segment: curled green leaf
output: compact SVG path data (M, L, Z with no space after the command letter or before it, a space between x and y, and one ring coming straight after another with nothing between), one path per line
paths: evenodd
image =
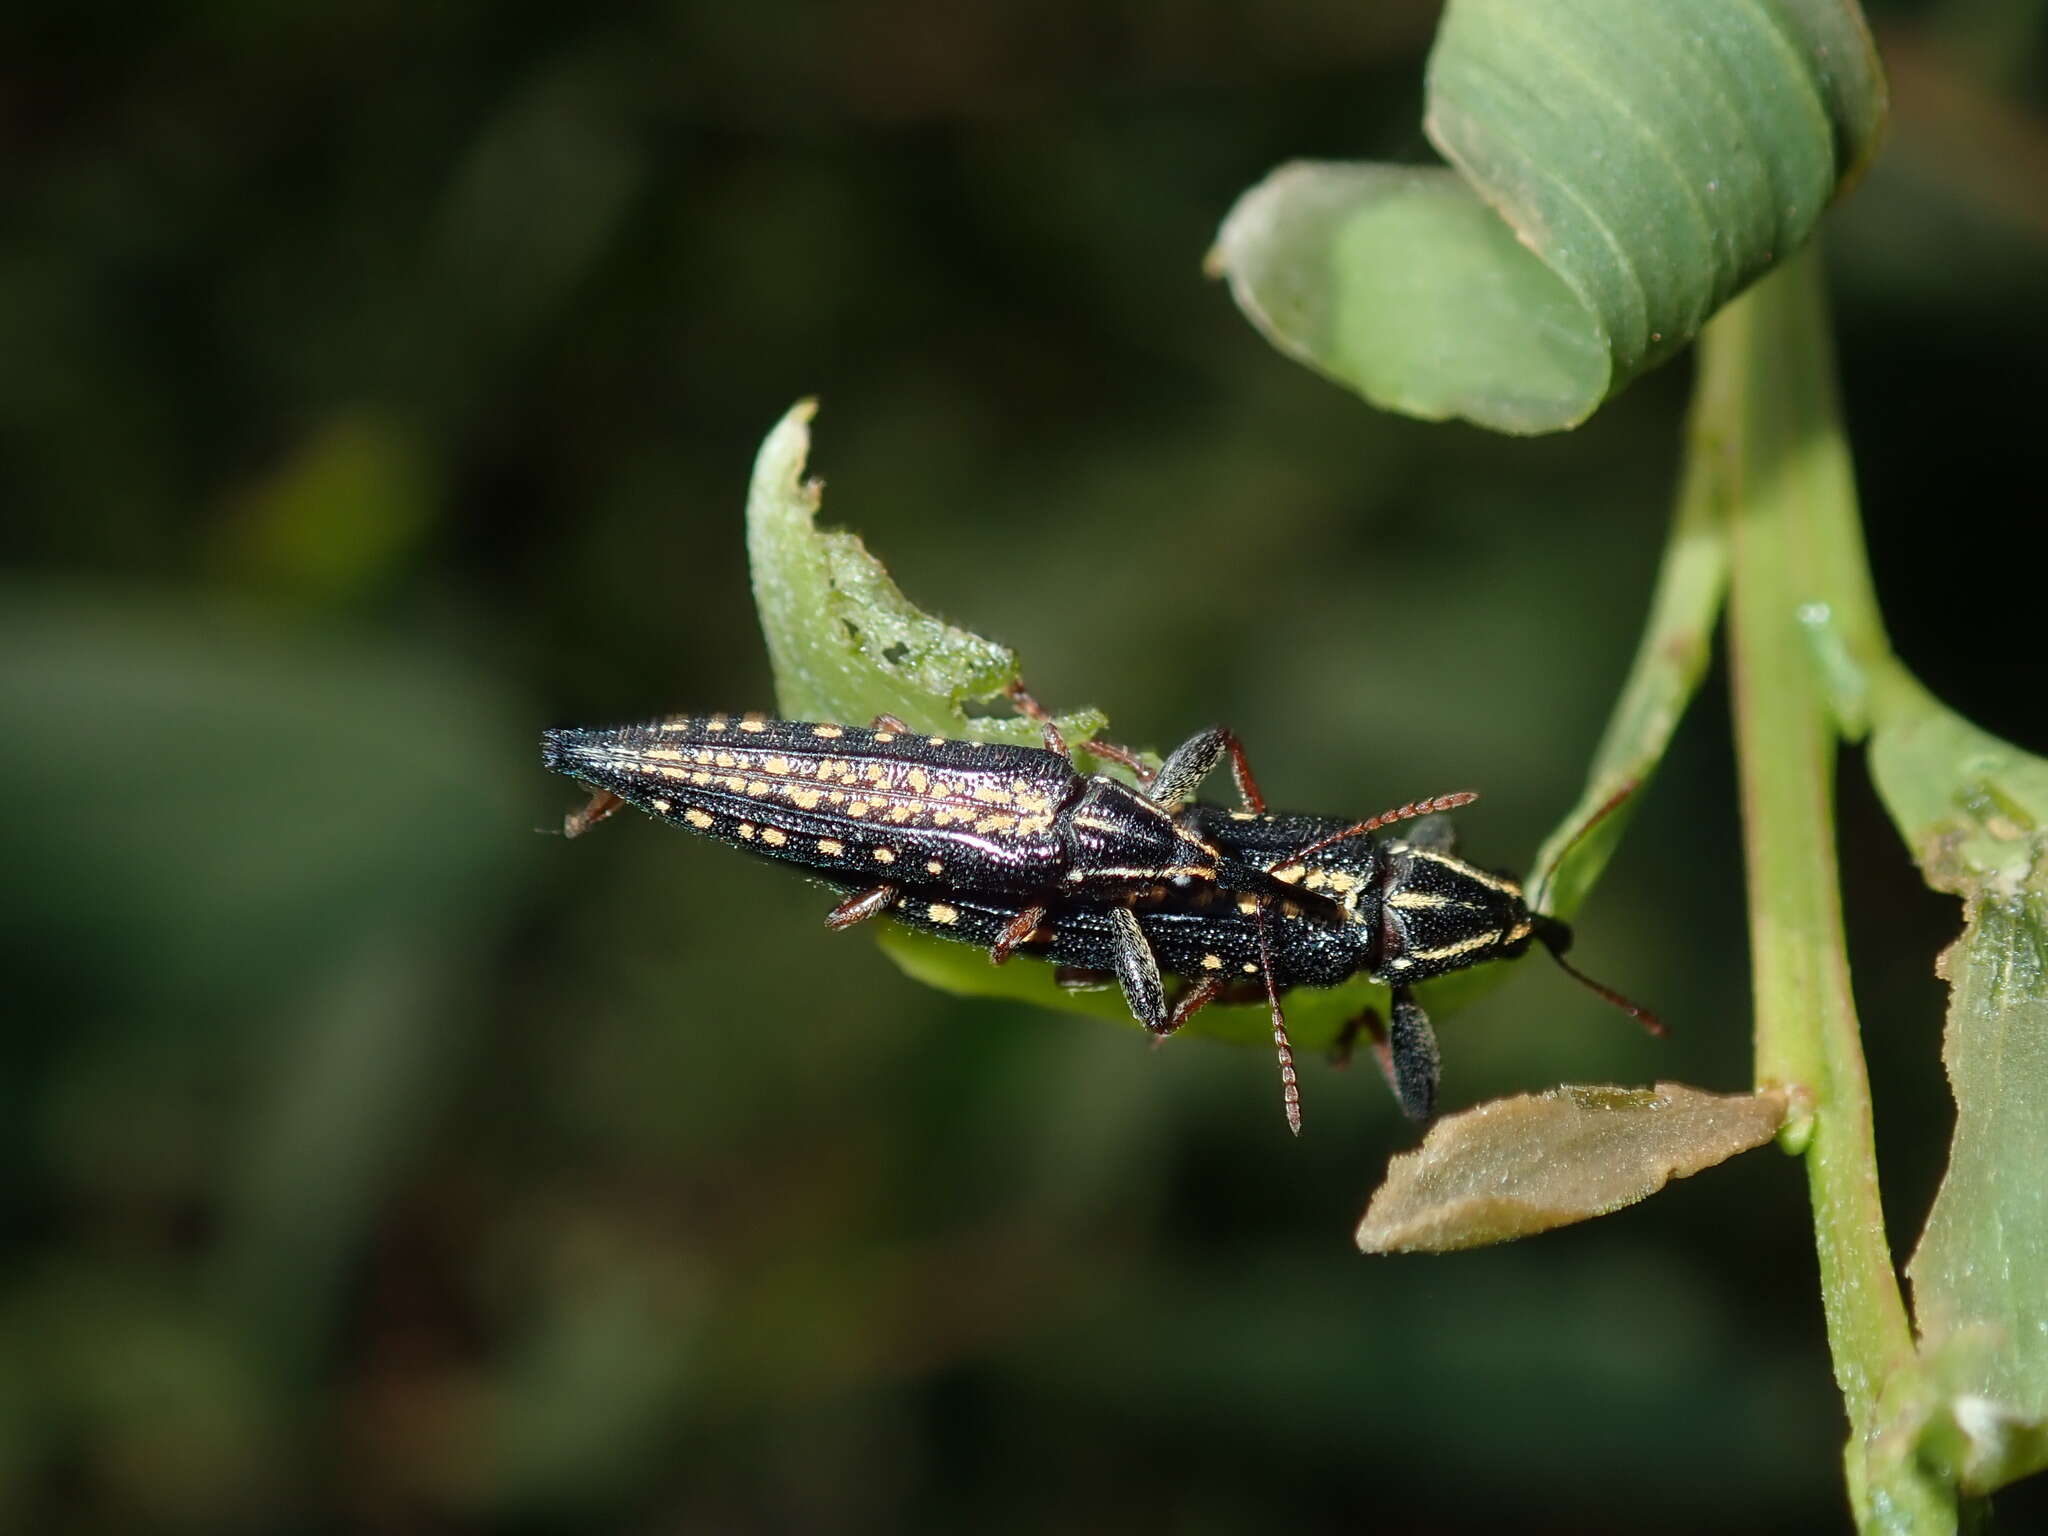
M1428 66L1426 132L1452 169L1305 162L1283 167L1242 197L1222 226L1209 266L1229 279L1236 302L1277 346L1383 407L1430 419L1458 416L1504 432L1537 433L1577 425L1607 396L1684 346L1721 305L1805 242L1829 202L1872 152L1886 112L1874 46L1852 0L1675 0L1627 7L1597 0L1451 0Z
M1686 1177L1771 1140L1784 1120L1787 1096L1780 1091L1719 1095L1671 1082L1650 1089L1574 1085L1492 1101L1438 1121L1419 1148L1394 1158L1357 1231L1357 1244L1365 1252L1449 1251L1503 1242L1606 1214L1644 1199L1674 1178Z

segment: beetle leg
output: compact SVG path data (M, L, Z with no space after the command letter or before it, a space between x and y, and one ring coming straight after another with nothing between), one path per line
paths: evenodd
M1004 691L1021 714L1038 725L1042 732L1046 749L1071 761L1071 754L1050 712L1030 694L1020 680L1007 686Z
M992 964L1000 965L1006 962L1017 947L1026 941L1046 921L1047 907L1035 906L1024 910L1011 920L990 947L989 957Z
M1174 811L1187 802L1226 752L1230 755L1233 776L1246 809L1255 813L1264 813L1266 803L1252 773L1240 739L1226 727L1216 726L1195 734L1169 755L1147 788L1148 797Z
M826 926L836 931L856 924L879 914L895 903L900 893L899 887L885 883L850 896L833 908L825 918Z
M1367 1008L1346 1022L1333 1044L1329 1065L1339 1069L1349 1066L1358 1039L1362 1036L1369 1038L1372 1057L1391 1092L1401 1101L1402 1090L1389 1033L1376 1010Z
M563 819L562 834L565 838L574 838L581 835L612 815L626 803L622 798L608 791L600 790L594 792L584 806L566 814Z
M1190 985L1177 1000L1166 1029L1161 1032L1162 1038L1179 1030L1196 1012L1216 999L1223 990L1225 983L1218 977L1208 976Z
M1052 715L1019 681L1010 685L1004 690L1021 715L1039 725L1044 736L1047 749L1072 761L1072 755L1055 723ZM1083 743L1082 749L1095 758L1117 764L1130 771L1141 785L1149 785L1158 772L1133 749L1098 739Z
M1169 1033L1176 1023L1168 1012L1158 961L1132 909L1125 905L1108 908L1112 926L1116 971L1132 1013L1138 1022L1155 1035Z
M1122 766L1133 774L1141 786L1150 786L1159 772L1132 749L1094 737L1082 745L1082 750L1095 758Z
M1172 1006L1172 1012L1164 1028L1154 1033L1150 1043L1155 1048L1162 1046L1169 1037L1178 1032L1191 1017L1220 996L1225 988L1225 983L1217 977L1206 976L1184 988Z
M876 715L872 722L872 730L901 734L911 734L911 728L897 716L885 712Z
M1343 1024L1333 1042L1326 1060L1333 1069L1342 1070L1350 1067L1360 1035L1369 1036L1375 1053L1380 1059L1382 1070L1392 1073L1386 1054L1386 1035L1377 1012L1368 1006Z
M1434 1113L1440 1072L1440 1053L1435 1035L1426 1013L1406 986L1394 988L1389 1039L1389 1075L1398 1103L1409 1119L1421 1122L1429 1120Z

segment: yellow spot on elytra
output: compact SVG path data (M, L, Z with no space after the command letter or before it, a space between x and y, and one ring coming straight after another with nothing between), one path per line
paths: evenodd
M700 829L709 829L713 824L713 817L699 808L691 808L685 811L685 819L691 825Z
M934 903L928 906L928 914L931 920L942 925L949 925L957 922L959 913L955 907L940 903Z
M884 847L878 847L872 850L872 857L877 862L885 864L893 863L896 858L895 852L891 849Z
M819 853L831 857L840 856L844 851L844 845L836 839L820 838L817 845Z
M1253 975L1257 974L1258 968L1256 964L1251 962L1246 962L1241 966L1244 973Z
M692 755L695 762L707 765L713 763L713 754L707 749L698 749Z
M1223 961L1219 955L1211 953L1203 956L1201 962L1203 968L1211 970L1218 970L1222 969Z
M675 761L683 761L683 755L680 751L670 748L651 748L646 750L645 755L652 759Z
M735 794L743 793L745 788L745 780L735 775L723 778L721 782L728 791Z
M1258 819L1256 813L1241 810L1228 813L1231 819L1237 821L1249 821Z
M749 713L740 721L740 727L743 731L752 732L762 732L766 727L766 717L756 713Z
M737 760L732 754L725 752L719 752L715 759L716 766L723 768L731 768L737 766Z
M671 811L672 805L670 801L660 798L655 798L650 802L657 811L664 813Z
M841 737L844 733L840 726L828 724L821 724L813 727L812 733L815 737L823 739L833 739Z
M925 866L928 873L935 876L943 874L943 865L940 860L933 859L927 861Z
M938 735L934 735L927 738L928 744L935 747L943 746L947 744L947 738Z
M887 775L882 765L878 764L870 764L865 771L864 776L870 784L878 786L884 783Z
M891 822L897 824L905 823L912 817L914 807L906 803L898 803L893 805L887 814L887 819Z
M1258 905L1256 897L1247 895L1240 895L1237 900L1237 910L1243 914L1250 915L1255 913Z
M791 772L791 762L785 757L777 755L767 758L762 765L764 771L771 775L779 777L786 776Z
M983 782L975 784L970 792L975 800L994 805L1010 805L1012 798L1010 793L998 786Z
M957 813L948 807L941 805L932 810L931 817L933 824L938 827L945 827L951 824L956 818L964 820L968 818L963 814Z
M848 804L845 809L846 815L852 818L860 818L866 816L871 807L868 801L862 800L857 800Z
M693 772L689 777L691 783L700 787L710 785L713 776L709 772Z
M843 792L837 791L828 792L827 798L833 805L843 805L846 800L846 796Z
M756 834L756 829L752 824L740 823L737 829L740 836L746 840L752 840Z
M802 809L808 810L814 808L821 797L821 792L814 789L802 788L804 789L792 789L788 792L790 800Z
M890 744L895 738L895 733L885 731L875 732L872 739L879 744Z
M974 824L975 831L982 833L1010 830L1016 826L1018 819L1014 816L999 813L985 816Z
M779 828L768 827L761 830L761 840L768 845L778 847L784 846L787 841L787 837Z
M679 781L687 780L689 776L688 771L680 768L663 765L658 770L662 776Z
M752 780L747 783L745 792L750 796L757 797L767 795L770 785L764 780Z
M906 782L913 791L922 794L927 788L930 782L929 777L921 767L913 767L906 776Z
M714 717L706 722L706 730L713 732L724 732L727 728L727 721L722 717Z

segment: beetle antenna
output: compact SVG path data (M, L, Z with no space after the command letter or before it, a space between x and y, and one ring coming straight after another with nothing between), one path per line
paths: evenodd
M1284 1113L1290 1130L1297 1138L1301 1134L1302 1122L1298 1077L1277 985L1273 973L1267 914L1270 897L1256 897L1255 922L1263 981L1269 1004L1273 1037L1282 1085Z
M1269 867L1269 872L1301 861L1329 846L1356 836L1367 834L1396 823L1468 805L1478 798L1477 792L1460 791L1404 804L1313 842Z
M1535 913L1530 913L1535 935L1561 969L1597 996L1635 1018L1650 1035L1660 1038L1668 1037L1668 1028L1654 1012L1585 974L1563 958L1573 939L1571 928L1562 921Z

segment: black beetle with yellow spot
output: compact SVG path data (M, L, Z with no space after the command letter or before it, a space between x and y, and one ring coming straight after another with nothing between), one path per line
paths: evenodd
M1447 810L1475 798L1465 792L1412 803L1363 822L1269 813L1236 737L1222 727L1200 732L1153 770L1125 749L1092 741L1089 753L1132 768L1142 787L1078 771L1049 716L1019 688L1013 698L1045 731L1043 750L921 734L886 715L868 727L772 719L759 714L680 717L614 729L548 731L542 740L546 765L592 787L593 799L564 822L573 837L626 804L765 857L792 863L847 895L826 918L837 929L886 912L914 927L985 948L997 964L1020 952L1053 960L1076 985L1115 976L1140 1024L1164 1037L1208 1003L1259 994L1268 999L1289 1127L1300 1130L1299 1089L1279 994L1291 986L1331 986L1361 975L1392 987L1390 1028L1368 1011L1345 1034L1369 1033L1402 1109L1417 1120L1433 1114L1440 1068L1434 1032L1410 988L1418 981L1525 952L1533 938L1561 960L1572 934L1564 922L1529 911L1518 883L1453 856ZM1236 811L1193 802L1194 791L1227 754L1244 806ZM1598 992L1660 1029L1647 1012L1591 982ZM1374 836L1385 826L1413 820L1402 838ZM1164 977L1185 983L1169 1001Z

